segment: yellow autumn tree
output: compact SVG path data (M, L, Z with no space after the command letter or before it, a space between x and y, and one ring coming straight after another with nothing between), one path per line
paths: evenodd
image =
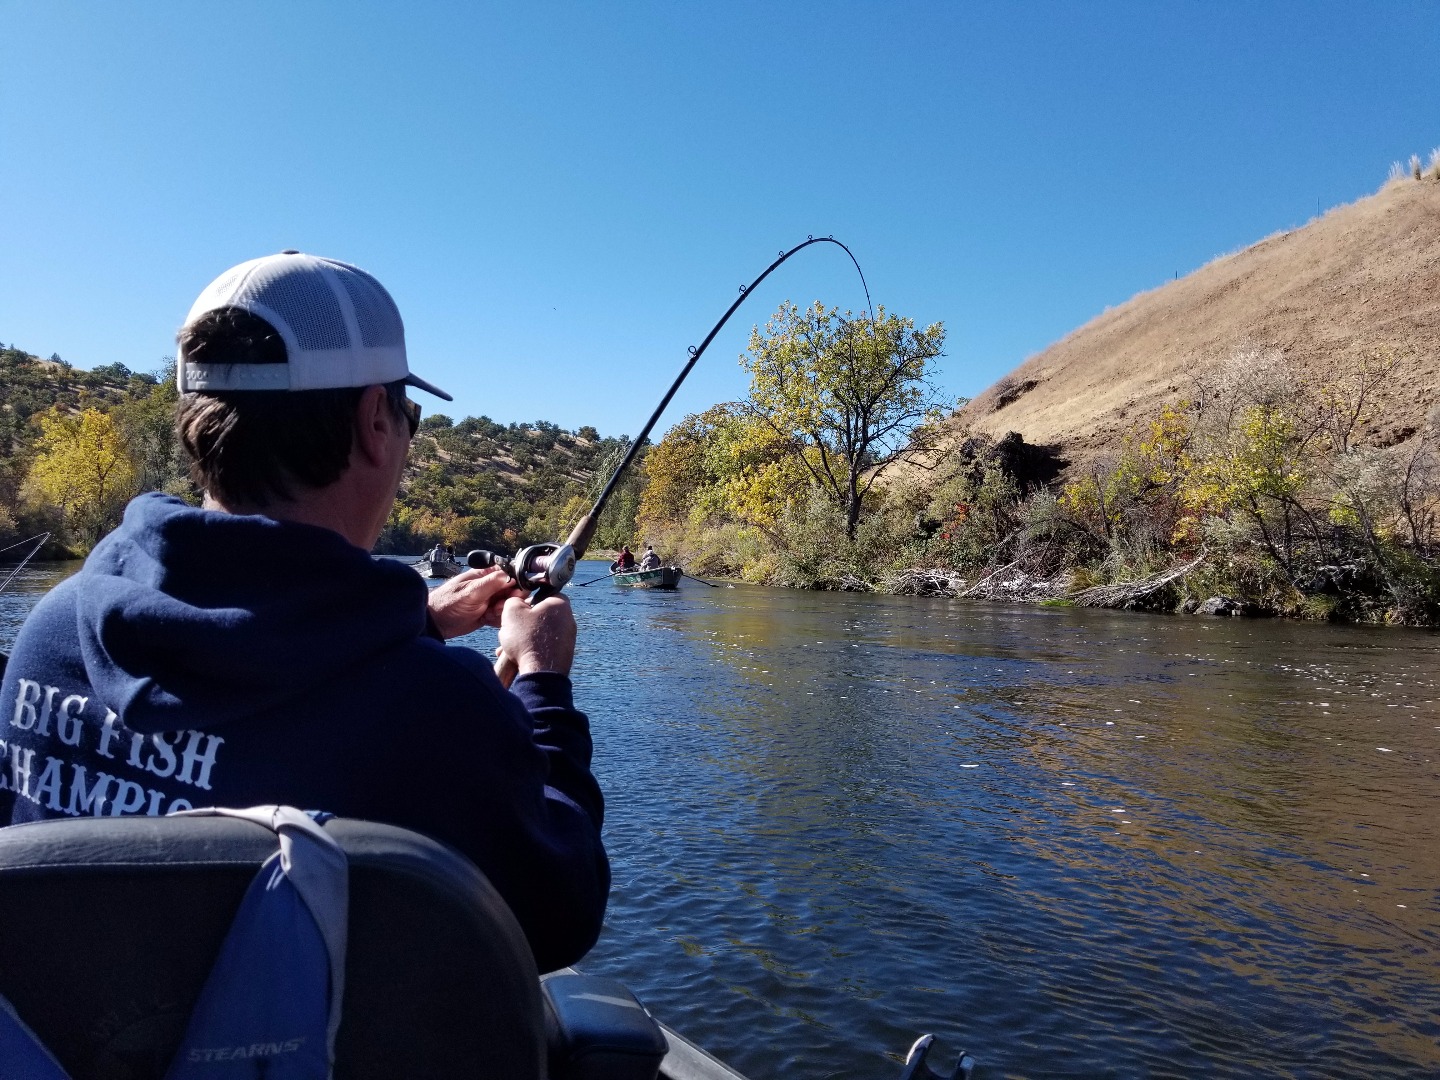
M791 457L843 516L846 538L853 542L865 502L878 478L906 453L920 449L913 437L940 416L942 401L932 381L934 362L942 354L945 332L940 322L918 330L912 319L891 315L881 306L874 315L844 313L817 303L803 310L786 301L762 330L754 328L741 364L751 377L750 396L744 404L745 415L769 428L769 444L789 446Z
M1057 503L1059 509L1097 538L1113 545L1131 527L1141 524L1152 526L1149 531L1174 543L1193 537L1196 521L1189 507L1178 501L1178 492L1196 466L1191 453L1193 434L1186 412L1187 403L1167 404L1145 434L1125 437L1118 457L1095 459L1061 490Z
M707 445L715 428L730 417L732 405L717 405L704 413L688 415L671 429L651 451L644 463L646 483L637 514L637 528L642 532L658 531L686 521L701 491L714 481L706 467Z
M772 534L778 517L793 498L805 495L812 481L803 461L804 450L777 436L771 427L733 403L724 403L699 414L690 415L676 425L652 451L645 464L647 483L637 516L642 531L687 523L697 528L714 522L734 522Z
M87 549L118 523L126 502L137 493L137 469L121 426L108 414L92 407L70 415L57 406L37 418L42 432L35 445L35 456L27 477L27 491L31 498L56 507L74 539Z

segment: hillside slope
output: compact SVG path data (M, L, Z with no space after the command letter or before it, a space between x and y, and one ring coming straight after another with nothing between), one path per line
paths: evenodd
M1195 372L1223 360L1241 345L1277 349L1303 373L1313 374L1348 353L1387 347L1399 360L1392 379L1382 392L1377 420L1363 434L1370 445L1393 445L1416 431L1440 398L1440 183L1428 180L1393 182L1374 195L1332 210L1301 228L1277 234L1113 308L1031 358L968 405L956 418L957 426L997 436L1016 430L1029 442L1055 445L1063 456L1079 461L1118 445L1124 434L1154 415L1163 402L1186 396Z

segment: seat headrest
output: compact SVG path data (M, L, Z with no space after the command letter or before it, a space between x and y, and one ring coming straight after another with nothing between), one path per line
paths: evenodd
M0 990L75 1080L161 1078L246 888L260 864L277 849L273 832L246 820L212 817L60 819L0 829L0 957ZM350 907L343 1018L336 1045L336 1076L364 1080L410 1076L539 1077L543 1069L543 1018L534 959L513 915L474 864L445 845L396 826L334 818L324 826L349 859Z

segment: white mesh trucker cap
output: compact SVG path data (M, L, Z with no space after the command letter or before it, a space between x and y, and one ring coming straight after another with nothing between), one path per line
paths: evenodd
M200 295L184 320L187 326L212 310L235 307L260 317L277 329L287 348L288 364L195 363L186 359L182 352L177 358L177 386L181 393L238 390L303 390L365 386L401 381L449 401L451 395L409 372L400 312L388 292L372 275L352 265L291 250L242 263L219 275Z

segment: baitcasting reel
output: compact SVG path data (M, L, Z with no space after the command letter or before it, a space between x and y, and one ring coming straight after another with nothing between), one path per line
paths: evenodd
M576 552L570 544L543 543L523 548L511 558L481 549L470 551L464 560L472 568L499 567L512 577L518 586L528 591L544 589L559 593L573 577L577 559Z

